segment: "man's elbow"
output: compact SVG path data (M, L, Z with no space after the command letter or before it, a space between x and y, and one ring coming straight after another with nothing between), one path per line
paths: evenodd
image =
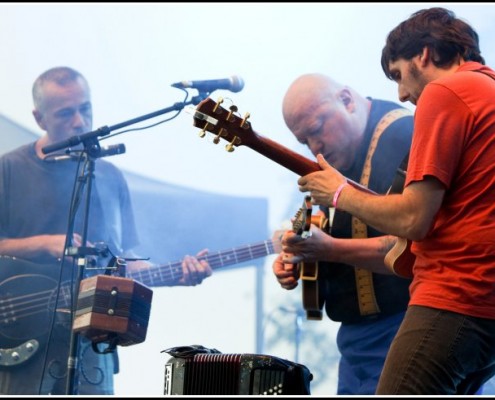
M431 224L423 222L417 221L415 221L409 225L407 229L407 233L405 237L406 238L413 241L420 241L424 239L427 235L429 233Z

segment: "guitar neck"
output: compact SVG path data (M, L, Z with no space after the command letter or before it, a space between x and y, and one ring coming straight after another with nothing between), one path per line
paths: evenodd
M253 132L257 139L249 143L249 147L273 161L299 175L300 177L313 172L321 171L321 168L318 163L311 160L268 138L259 135ZM366 187L350 179L347 179L348 183L359 190L370 193L376 193Z
M255 134L258 139L252 141L249 146L254 150L282 166L301 176L307 175L307 174L321 170L319 164L295 152L268 138Z
M206 255L202 257L198 257L198 260L203 260L207 261L212 269L230 266L276 253L274 240L266 240L261 242L237 247L217 252L210 252ZM177 283L183 277L182 266L182 260L180 260L160 265L155 265L143 270L132 271L128 271L127 276L136 280L148 286L169 286Z
M319 164L266 137L257 134L252 128L246 117L243 120L232 111L233 107L228 111L220 106L221 102L217 103L210 98L205 98L198 106L194 113L194 126L202 128L203 132L208 131L218 135L215 139L222 138L229 141L228 150L232 151L234 146L239 146L244 145L284 167L301 176L321 170ZM369 189L353 181L348 179L349 183L356 188L367 192L371 192Z

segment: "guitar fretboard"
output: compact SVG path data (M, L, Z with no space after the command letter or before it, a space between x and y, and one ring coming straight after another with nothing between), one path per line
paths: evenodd
M200 260L206 260L213 269L230 266L276 253L273 239L260 242L215 252L210 252L205 256L197 258ZM128 272L127 276L132 278L148 286L171 286L182 278L182 260L177 261L171 262L165 264L152 266L146 269Z

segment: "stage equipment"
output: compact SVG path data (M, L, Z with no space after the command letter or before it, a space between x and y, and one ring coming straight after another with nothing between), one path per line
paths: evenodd
M303 365L268 355L254 354L223 354L214 349L208 349L198 345L172 348L164 351L174 356L165 364L165 376L164 395L310 395L310 382L313 377L308 368Z

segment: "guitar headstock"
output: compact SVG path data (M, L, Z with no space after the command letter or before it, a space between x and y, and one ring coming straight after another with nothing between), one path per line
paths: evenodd
M221 138L229 142L226 146L226 150L230 152L234 151L235 147L242 145L249 145L250 141L257 139L257 134L252 130L251 125L248 121L249 112L242 118L238 116L238 110L235 105L231 105L228 110L222 107L223 99L220 99L216 102L210 98L207 98L200 102L194 112L194 126L201 128L200 137L204 137L207 131L216 134L213 141L217 145Z
M293 231L298 235L304 238L310 237L311 235L310 229L312 221L311 214L312 216L312 209L311 196L305 196L302 207L296 213L292 223L293 227Z

